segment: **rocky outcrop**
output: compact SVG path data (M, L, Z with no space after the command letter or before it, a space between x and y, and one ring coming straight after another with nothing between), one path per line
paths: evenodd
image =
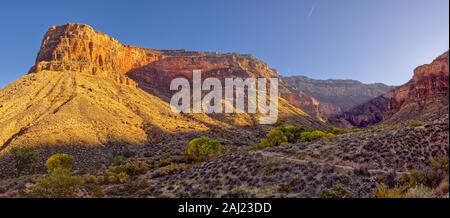
M330 118L330 121L341 125L347 122L353 125L363 127L381 122L392 123L410 119L428 119L431 117L435 117L444 112L448 109L449 85L449 53L446 52L434 60L431 64L427 64L417 67L414 71L413 78L407 83L387 93L359 106L353 108L340 115Z
M76 72L111 78L120 83L134 86L136 84L122 73L159 59L161 55L157 52L152 50L123 45L113 38L105 34L95 31L92 27L82 24L69 24L61 26L52 26L45 35L39 52L37 56L35 65L30 69L30 73L37 73L43 71L55 71Z
M341 113L353 107L357 106L383 94L393 89L394 87L378 83L376 84L364 84L358 81L352 80L319 80L313 79L303 76L292 76L290 77L284 77L283 80L290 88L291 92L296 94L300 107L304 108L308 113L313 114L324 119Z

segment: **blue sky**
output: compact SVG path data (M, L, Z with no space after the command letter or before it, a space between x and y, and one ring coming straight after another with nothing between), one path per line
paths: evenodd
M393 85L403 84L409 80L415 67L429 62L449 49L449 0L214 0L108 1L35 1L5 0L0 8L0 86L3 87L26 73L33 64L43 36L49 26L70 23L85 23L116 38L123 43L144 47L162 49L180 49L210 51L250 53L265 61L283 75L304 75L319 79L335 78L340 79L355 79L366 83L381 82Z

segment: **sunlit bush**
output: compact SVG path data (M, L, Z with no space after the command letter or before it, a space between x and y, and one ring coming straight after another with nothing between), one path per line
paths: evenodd
M284 135L282 130L278 129L274 129L270 131L265 138L261 139L261 141L259 145L260 148L264 148L278 146L288 143L288 138Z
M74 157L71 155L62 153L58 153L51 156L46 162L46 166L48 171L50 172L56 169L60 169L59 168L68 170L69 171L72 169L74 161Z
M66 154L55 154L49 158L46 162L47 169L48 173L44 178L38 180L34 186L28 194L32 197L59 198L76 197L77 190L81 189L83 186L83 178L79 176L74 176L71 171L74 159L73 156Z
M202 160L215 158L218 155L222 153L222 148L221 144L217 140L207 137L202 137L200 138L196 138L190 141L187 148L186 153L190 158L202 161Z

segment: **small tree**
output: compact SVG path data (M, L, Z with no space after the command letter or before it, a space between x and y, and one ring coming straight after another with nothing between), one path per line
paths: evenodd
M320 138L327 137L333 137L333 134L329 133L326 133L322 131L318 130L315 130L311 132L303 132L301 135L301 141L308 142L310 142Z
M277 146L279 146L283 144L288 143L288 139L284 134L282 130L278 129L273 129L268 133L266 137L262 139L259 146L262 148L272 147Z
M54 170L59 168L69 170L67 171L71 171L73 166L74 158L72 155L61 153L60 153L52 155L46 162L46 165L48 172L54 171Z
M83 183L83 179L81 177L72 175L71 171L74 159L74 157L70 155L66 154L55 154L50 157L46 162L47 169L48 173L45 177L37 181L35 185L29 194L32 197L59 198L76 197L76 190L82 187Z
M289 127L284 127L280 129L287 138L289 143L295 143L299 141L303 132L309 132L313 130L311 129L306 127L288 126Z
M76 197L76 193L77 189L81 188L83 184L83 181L81 177L72 175L71 172L66 169L60 168L56 168L44 177L44 178L37 181L30 194L32 197L55 198L67 198Z
M199 160L211 159L213 158L222 152L222 147L220 143L216 140L208 137L203 137L199 138L196 138L190 141L187 148L186 152L189 157Z
M19 176L23 174L24 173L34 173L36 166L37 161L38 159L38 155L36 151L34 149L25 147L14 147L10 150L12 157L13 157L16 171L16 175Z

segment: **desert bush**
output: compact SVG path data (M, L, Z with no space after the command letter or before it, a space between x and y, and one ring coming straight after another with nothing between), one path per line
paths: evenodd
M320 197L323 198L352 198L352 195L341 186L339 185L336 186L328 190L326 190L320 193Z
M38 180L34 186L29 193L29 196L34 197L57 198L76 197L76 191L83 187L83 178L79 176L75 176L71 174L72 165L74 160L73 156L66 154L55 154L49 158L46 162L47 170L47 175L43 178Z
M60 168L55 168L47 175L42 179L38 180L35 185L30 192L30 196L34 197L55 198L65 198L76 197L76 191L83 186L83 181L81 177L71 175L70 171L66 169Z
M118 156L114 156L114 162L117 166L118 165L125 163L125 157L121 155L116 155Z
M280 128L280 129L286 137L289 143L295 143L299 141L302 133L305 132L309 132L313 130L311 128L303 127L289 126L287 127Z
M410 170L408 174L406 174L402 175L401 179L401 183L406 187L410 188L421 184L426 184L427 180L426 175L421 171L420 171L413 169L414 170Z
M91 194L92 196L97 198L101 198L105 196L105 194L103 190L100 186L96 185L91 192Z
M14 160L16 175L19 176L25 173L31 174L34 173L37 164L38 156L37 152L34 149L25 147L15 147L11 148L10 152Z
M438 186L436 187L435 191L439 196L443 196L449 193L449 179L447 178L443 180L442 180Z
M85 184L99 184L100 182L97 176L88 174L83 176L82 177Z
M265 138L261 139L261 141L259 145L260 148L264 148L278 146L288 143L288 139L284 134L282 130L278 129L274 129L270 131Z
M353 127L349 130L352 132L360 132L364 130L363 128Z
M143 174L145 174L149 168L149 165L144 161L131 161L133 162L128 162L119 166L120 169L119 170L126 173L131 176Z
M410 126L413 127L420 127L424 125L423 122L416 120L410 120L409 123Z
M328 127L323 130L327 133L330 133L334 135L337 135L346 133L347 132L343 129L332 127Z
M49 172L53 171L57 169L64 169L69 171L70 172L71 171L73 166L74 158L72 155L61 153L60 153L52 155L50 158L48 158L46 162L46 166L48 171Z
M441 181L449 178L449 166L448 161L449 157L448 156L444 156L442 157L434 158L431 162L431 166L426 169L425 172L426 178L426 182L423 184L430 187L434 187L438 185Z
M432 189L423 185L418 185L408 190L404 197L409 198L435 198L436 196Z
M187 148L186 153L189 157L197 160L201 161L214 158L222 152L222 148L221 144L217 140L207 137L202 137L200 138L196 138L190 141Z
M239 187L236 187L231 190L231 191L226 194L226 197L231 198L249 198L253 197L253 194L243 188Z
M290 192L297 182L298 183L300 180L301 179L297 176L294 177L294 178L286 182L280 184L278 190L279 192L283 192L287 193Z
M106 172L106 182L114 184L123 183L127 182L128 181L130 176L132 176L144 174L148 171L149 167L149 163L148 165L145 161L143 161L137 160L139 161L134 161L123 163L122 163L118 165L109 166L107 171Z
M432 160L431 166L433 171L441 171L447 174L448 176L449 172L449 156L442 156L444 157L439 157Z
M175 174L181 172L190 167L190 165L182 163L178 164L176 163L172 163L168 165L163 167L159 168L159 175L170 175Z
M402 198L403 196L404 189L402 188L388 188L384 185L379 185L374 192L373 196L376 198Z
M128 181L129 177L129 175L124 172L116 173L117 172L107 171L106 175L105 182L112 184L119 184L126 183Z
M289 143L308 142L315 140L319 138L328 137L331 142L334 135L332 132L338 133L340 134L342 130L330 127L326 131L330 132L324 132L320 130L315 130L310 128L304 127L288 126L285 127L273 129L265 136L267 137L262 138L258 146L261 149L278 146Z
M331 137L335 136L331 133L326 133L322 131L318 130L315 130L311 132L303 132L301 135L301 141L306 142L310 142L320 138L327 137Z

